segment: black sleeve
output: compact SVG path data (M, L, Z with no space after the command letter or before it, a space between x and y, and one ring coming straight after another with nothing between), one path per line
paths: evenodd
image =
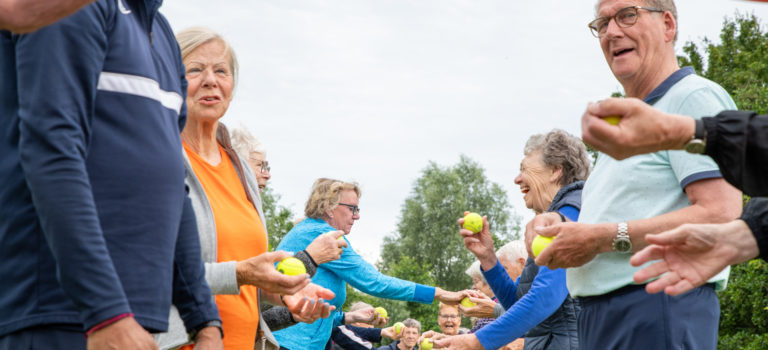
M334 328L332 331L332 335L331 340L337 345L348 350L367 350L375 348L372 343L381 341L381 328L364 328L347 325L343 325Z
M317 265L313 259L305 249L294 254L294 257L298 259L303 262L306 268L308 274L312 277L314 276L317 270Z
M741 218L749 227L757 242L760 252L760 258L768 261L768 198L752 198L743 211Z
M269 329L273 332L297 324L297 323L293 318L290 311L285 307L278 306L274 306L262 312L261 317L263 317L266 324Z
M768 136L768 115L758 115L754 112L744 111L723 111L715 117L702 117L707 134L707 144L706 153L716 161L726 181L743 191L746 195L755 196L768 196Z

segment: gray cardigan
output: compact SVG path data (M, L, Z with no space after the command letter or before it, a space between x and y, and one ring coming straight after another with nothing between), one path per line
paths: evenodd
M185 165L187 171L186 184L189 188L189 194L196 217L201 247L202 256L205 266L205 277L214 295L219 294L239 294L239 286L237 282L235 261L217 262L217 240L215 224L212 209L201 184L193 170L186 152L184 152ZM278 349L279 345L270 331L270 326L274 329L282 328L295 324L288 310L283 307L273 307L264 312L264 307L260 307L260 334L256 335L257 339L255 349ZM168 332L156 335L156 339L161 350L168 349L175 349L190 342L186 329L176 307L171 306ZM247 184L256 209L266 232L266 223L259 194L257 180L247 164L241 160L242 167ZM304 252L296 253L296 257L304 262L310 275L314 274L316 267Z

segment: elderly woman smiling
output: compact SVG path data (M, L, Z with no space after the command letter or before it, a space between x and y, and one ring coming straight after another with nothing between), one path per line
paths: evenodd
M460 293L450 292L434 287L426 286L384 275L363 259L350 246L344 249L340 259L319 266L317 274L312 278L313 282L332 290L337 295L331 302L339 310L346 300L346 283L359 290L376 297L427 303L432 303L434 299L455 304L464 296ZM297 224L283 239L277 248L295 252L303 249L317 237L328 231L336 229L349 234L356 220L360 218L359 199L361 192L357 184L324 178L320 178L315 182L305 208L306 219ZM274 333L282 347L292 350L307 349L323 349L330 337L333 328L343 323L351 323L359 321L347 317L339 311L333 311L331 317L319 320L312 324L299 324Z
M436 342L436 346L450 346L457 349L473 349L481 346L487 349L497 349L521 336L525 336L525 349L578 349L577 326L577 314L580 307L568 294L564 269L549 270L546 266L538 267L530 256L517 282L512 280L498 261L493 249L493 241L486 221L482 231L476 235L465 229L460 230L468 249L480 259L483 274L506 311L500 318L472 334L443 339ZM520 173L514 180L523 193L526 206L536 212L557 212L563 219L577 220L581 206L581 190L591 167L585 146L579 139L557 129L545 134L531 136L524 149L525 158L521 162Z
M333 298L335 294L310 282L307 275L291 276L282 275L275 270L274 263L290 255L285 252L267 253L267 233L260 200L257 181L245 162L238 157L232 148L226 128L219 121L225 114L232 99L238 67L235 53L225 40L210 29L198 27L179 32L177 36L186 70L188 85L186 104L188 119L182 134L190 196L195 211L207 281L211 288L221 315L224 337L223 342L226 349L253 349L258 339L262 348L269 340L272 348L277 348L268 330L295 324L295 320L312 322L319 317L327 317L333 307L321 300ZM316 264L339 258L339 249L346 246L346 242L337 240L343 233L336 232L319 238L303 250L296 252L296 257L304 261L311 275L316 271ZM262 314L259 303L263 300L289 308L272 308ZM171 329L180 322L178 316L171 311ZM181 338L186 341L186 331Z

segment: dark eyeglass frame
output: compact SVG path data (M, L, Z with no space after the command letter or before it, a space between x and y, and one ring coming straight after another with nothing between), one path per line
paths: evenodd
M458 314L454 315L450 315L438 314L438 317L444 319L460 318L462 316Z
M631 7L626 7L619 10L612 16L599 17L588 23L588 26L593 36L599 38L604 35L609 23L612 18L620 28L628 28L637 23L638 17L638 11L642 9L651 12L657 12L662 13L667 10L656 8L651 8L639 6L629 6ZM632 17L624 17L620 20L621 16L626 16L628 15L632 15ZM603 29L601 34L601 28Z
M259 168L262 173L271 171L271 167L269 166L269 162L265 160L263 161L260 160L256 158L249 158L252 160L261 161L261 164Z
M347 204L343 203L339 203L339 205L342 205L347 207L352 211L353 215L358 214L359 214L360 210L360 207L355 205Z

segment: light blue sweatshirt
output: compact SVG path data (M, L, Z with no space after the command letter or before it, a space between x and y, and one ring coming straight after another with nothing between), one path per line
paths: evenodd
M383 275L373 266L360 257L350 245L343 251L340 259L319 265L317 272L311 282L329 289L337 295L330 303L337 307L327 319L319 319L311 324L301 323L273 333L281 346L291 350L310 349L324 349L334 327L343 323L341 308L346 299L346 283L363 292L380 298L384 298L425 303L432 303L434 299L435 288ZM318 236L324 233L337 230L322 220L309 218L299 222L282 240L276 249L294 253L303 250Z

